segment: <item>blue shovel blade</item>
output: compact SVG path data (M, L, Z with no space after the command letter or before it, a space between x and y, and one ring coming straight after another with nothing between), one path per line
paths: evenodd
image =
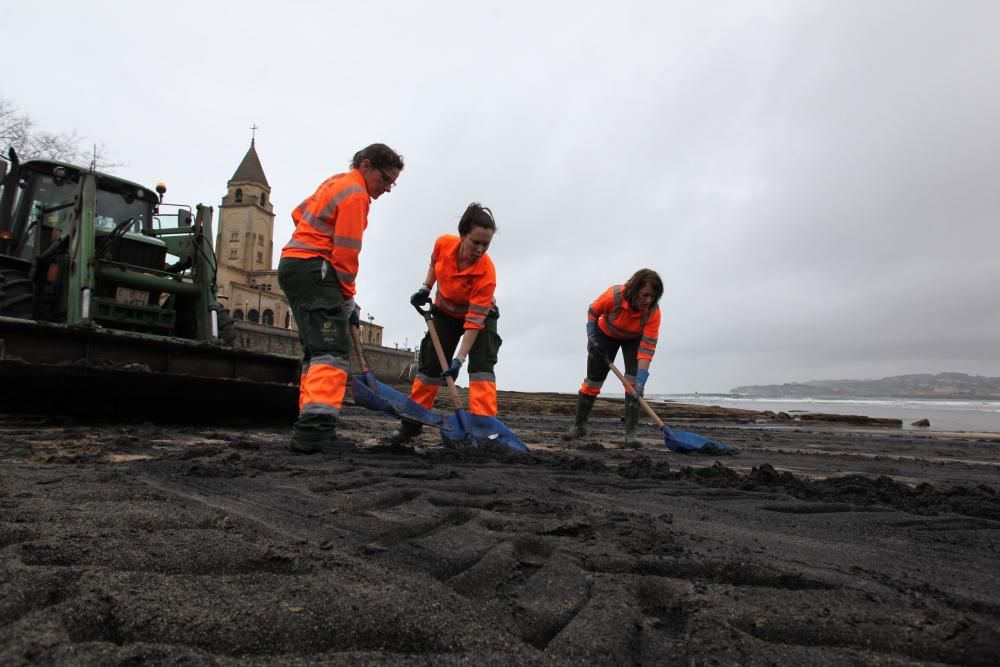
M481 446L502 446L517 452L526 453L530 451L520 438L506 427L502 422L493 417L470 414L464 411L458 411L446 420L442 429L442 436L448 444L476 447Z
M444 418L425 408L401 392L376 380L370 371L366 374L352 376L351 389L355 403L371 410L384 412L393 416L416 421L437 428L442 428L444 424Z
M666 439L666 447L672 451L681 452L688 452L701 450L708 445L723 451L732 449L730 447L706 437L689 432L664 427L664 432Z

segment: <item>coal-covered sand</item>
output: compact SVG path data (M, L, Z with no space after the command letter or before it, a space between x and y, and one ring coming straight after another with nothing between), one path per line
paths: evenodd
M0 665L645 664L905 665L918 664L998 665L1000 656L1000 435L924 433L876 427L779 422L664 409L672 424L739 448L735 456L677 455L664 450L662 434L649 423L642 426L643 449L623 449L619 402L601 402L590 436L568 445L557 437L571 422L572 396L536 401L526 394L501 399L502 419L533 448L530 456L443 448L433 433L424 433L413 448L393 449L385 443L394 423L389 417L347 406L342 432L362 445L356 452L295 455L285 449L289 428L271 425L194 427L161 424L91 423L48 417L0 416Z

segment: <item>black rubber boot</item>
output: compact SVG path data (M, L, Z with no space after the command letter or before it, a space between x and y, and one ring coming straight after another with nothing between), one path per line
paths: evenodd
M625 429L625 448L640 448L641 444L636 434L639 417L639 413L640 405L638 399L631 395L627 395L625 401L625 413L624 417Z
M579 438L587 434L587 423L593 407L596 397L581 393L578 393L577 398L575 419L574 423L560 438L564 440L571 440Z
M390 440L393 445L401 445L407 443L415 437L422 433L423 428L423 424L414 421L406 420L401 420L400 427L390 435Z
M333 432L322 445L323 451L327 453L336 452L349 452L357 450L357 444L354 440L340 436Z
M352 451L356 449L356 443L352 440L338 436L335 429L326 429L320 435L304 434L294 430L288 444L288 449L294 453L305 454L310 454L324 452L337 452Z
M309 454L318 453L322 451L324 439L320 438L315 438L305 437L294 431L288 443L288 449L294 453L305 454Z

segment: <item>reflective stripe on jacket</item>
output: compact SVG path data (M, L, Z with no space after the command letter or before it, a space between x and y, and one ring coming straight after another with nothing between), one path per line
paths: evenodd
M362 237L368 223L367 219L371 202L363 176L359 171L353 170L347 173L337 174L324 181L314 193L297 207L292 213L295 229L291 239L282 250L281 256L305 259L317 256L325 258L333 268L341 287L341 291L345 299L352 299L356 292L355 282L359 267L358 257L362 247Z
M486 318L494 304L494 294L496 286L496 275L494 266L488 254L483 254L475 263L463 270L458 270L458 252L461 241L460 237L452 235L443 235L436 240L432 256L437 287L434 304L437 308L450 316L465 320L464 329L484 329Z
M633 309L624 296L624 285L613 285L600 295L590 306L588 312L588 321L596 322L601 330L610 337L618 339L629 339L640 338L638 359L651 360L655 353L661 317L658 305L644 311Z

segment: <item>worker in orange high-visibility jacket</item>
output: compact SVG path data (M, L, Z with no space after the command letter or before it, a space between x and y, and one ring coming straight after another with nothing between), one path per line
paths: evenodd
M469 410L473 415L497 416L496 379L494 369L502 341L497 331L499 312L495 301L496 273L487 251L497 228L491 210L473 202L467 207L458 225L459 236L443 235L436 240L424 282L410 300L412 305L420 307L431 302L430 293L436 282L437 289L431 310L432 319L446 356L454 355L449 368L442 369L429 333L423 339L420 348L418 372L412 384L410 398L430 410L440 388L446 384L446 375L456 380L464 363L468 358L469 390ZM421 432L422 424L403 419L400 428L390 437L395 444L406 443Z
M661 319L658 303L663 293L663 284L658 274L650 269L640 269L623 285L613 285L606 290L590 305L587 315L588 356L586 376L578 392L574 425L561 437L566 440L576 439L588 433L586 426L594 403L610 370L609 361L613 362L620 348L622 352L626 376L641 396L649 376L649 367L655 353ZM636 433L640 405L631 393L626 392L625 411L625 445L636 448L639 444Z
M349 326L358 324L358 311L355 300L359 259L371 201L390 191L404 166L402 157L386 145L376 143L358 151L352 159L350 171L331 176L291 213L295 228L291 239L283 249L278 268L278 283L288 298L303 348L303 362L300 383L299 412L288 448L298 453L312 453L328 448L351 448L353 443L337 436L336 428L346 389L351 348Z

